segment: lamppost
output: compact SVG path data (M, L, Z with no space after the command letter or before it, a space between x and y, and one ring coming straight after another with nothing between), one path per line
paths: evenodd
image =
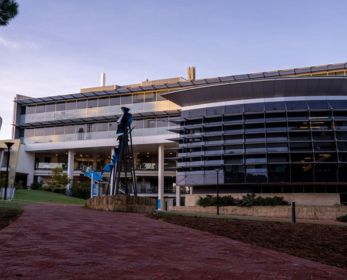
M4 200L7 200L7 192L9 177L9 168L10 156L10 152L11 148L14 143L10 142L5 142L5 143L7 147L7 163L6 170L5 187Z
M217 199L216 203L217 209L217 215L219 215L219 190L220 192L219 185L219 177L220 169L218 168L214 170L216 171L217 184L217 191L216 195Z

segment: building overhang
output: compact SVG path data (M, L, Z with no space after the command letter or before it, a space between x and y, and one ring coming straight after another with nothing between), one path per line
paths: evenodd
M267 79L258 80L227 83L215 85L203 86L162 94L163 97L173 102L182 107L220 102L241 100L258 99L280 97L309 96L347 96L347 77L303 77Z

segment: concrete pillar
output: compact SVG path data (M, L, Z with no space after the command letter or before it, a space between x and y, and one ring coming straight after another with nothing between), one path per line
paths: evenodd
M193 194L193 186L190 186L189 189L189 194Z
M110 182L110 191L109 195L112 195L113 193L113 186L114 178L114 174L110 172L110 177L111 175ZM113 147L111 150L111 161L112 159L112 158L115 153L115 149Z
M158 210L164 210L164 145L162 144L161 143L158 147L158 204L157 206Z
M174 185L176 188L176 206L181 206L181 202L180 204L181 198L181 189L179 185L174 184Z
M93 163L92 168L95 172L97 168L97 155L93 155Z
M0 152L0 167L1 169L4 157L4 152L5 154L4 149L1 149Z
M33 173L29 173L27 176L27 187L29 187L33 184L34 180L34 174Z
M74 164L74 160L75 152L71 150L69 150L68 153L67 174L70 180L70 182L67 187L67 190L70 190L72 186L73 182L73 178Z

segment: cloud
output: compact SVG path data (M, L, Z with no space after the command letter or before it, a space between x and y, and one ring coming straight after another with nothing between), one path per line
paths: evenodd
M8 39L2 36L0 36L0 48L3 47L7 49L13 49L11 50L20 49L26 49L30 48L31 49L38 48L38 46L36 43L30 42L20 42Z

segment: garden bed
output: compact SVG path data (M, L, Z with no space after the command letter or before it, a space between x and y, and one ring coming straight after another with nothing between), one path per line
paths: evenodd
M18 205L14 205L11 203L10 203L7 205L6 206L7 202L0 202L0 231L3 227L4 228L7 226L17 218L19 217L22 212L22 210Z
M347 227L343 226L312 224L293 224L281 222L238 220L228 218L211 218L181 215L166 213L154 213L149 216L167 222L208 232L233 239L282 252L296 256L343 268L347 268Z

